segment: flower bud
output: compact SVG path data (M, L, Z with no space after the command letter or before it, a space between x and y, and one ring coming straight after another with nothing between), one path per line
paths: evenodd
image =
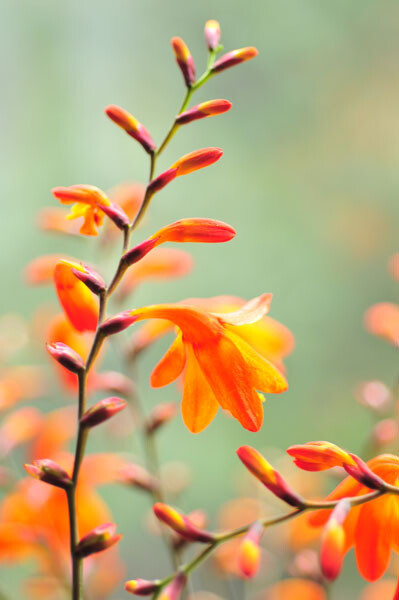
M183 75L184 81L185 79L186 86L190 88L195 81L195 73L196 73L194 61L190 52L187 46L183 40L179 37L172 37L171 42L172 48L175 55L176 61Z
M205 25L204 31L205 39L207 46L210 51L216 50L218 46L220 41L221 31L219 22L215 20L208 20Z
M237 49L229 52L225 54L218 60L214 64L212 68L212 73L217 73L239 64L246 61L250 60L258 55L258 50L253 47L244 47L246 48Z
M208 166L218 161L224 152L219 148L215 147L210 147L194 151L181 157L172 165L171 169L177 168L176 176L182 176Z
M343 466L343 463L355 464L349 453L332 443L324 441L317 441L315 442L308 442L302 445L294 445L287 449L287 453L294 458L294 463L301 469L309 471L323 471L338 466Z
M78 353L65 344L61 342L55 342L46 344L46 348L48 352L57 362L70 371L74 373L78 373L83 370L84 366L83 360Z
M237 455L249 471L275 495L288 504L297 507L303 507L305 503L304 499L299 496L295 491L291 489L287 483L282 477L258 451L249 446L242 446L237 451Z
M76 556L80 558L84 558L88 556L105 550L117 543L123 536L119 534L115 535L116 525L112 523L107 523L95 528L82 538L78 544L75 551Z
M149 239L142 242L124 254L122 260L126 265L130 266L139 261L151 251L157 244L157 239Z
M181 571L172 581L161 593L158 600L179 600L182 592L185 586L187 579L186 575Z
M79 264L74 268L71 269L72 273L91 290L94 294L98 295L104 292L106 288L106 285L103 279L95 270L90 268L83 264Z
M321 547L321 566L324 576L331 581L335 579L340 573L345 552L345 532L343 524L351 508L350 502L345 498L336 505L329 518L323 532Z
M127 328L136 321L137 317L131 314L132 311L124 311L110 318L103 322L99 329L103 336L109 336L121 332Z
M109 419L127 406L127 402L124 400L117 397L111 397L99 401L85 412L80 421L82 426L90 428L100 424Z
M154 407L154 408L149 415L145 427L147 434L152 434L165 424L175 417L177 413L177 407L176 403L163 403Z
M141 579L131 580L125 583L125 590L135 595L142 596L146 596L154 594L158 590L159 586L159 581L153 581Z
M249 529L242 541L238 553L238 562L240 571L245 577L250 578L255 576L259 568L260 560L260 548L259 544L263 533L263 525L257 520Z
M126 131L126 133L138 141L148 153L152 153L156 147L147 129L132 115L121 107L114 105L110 105L105 108L106 115L116 124Z
M176 117L176 123L179 125L187 124L193 121L225 113L232 108L232 103L227 100L221 99L204 102L193 107L180 114Z
M177 176L177 168L171 168L166 171L162 173L148 184L147 191L147 195L151 197L156 193L162 189L171 181Z
M51 485L65 489L71 485L72 481L67 472L56 463L48 459L41 459L33 461L33 464L25 464L24 467L26 472L35 478Z
M178 512L178 511L167 505L162 503L156 503L153 508L153 510L157 518L186 539L193 542L211 543L214 542L214 536L208 531L200 529L193 524L188 517Z
M342 465L347 473L363 485L371 489L378 490L383 490L387 487L385 481L371 470L368 466L361 458L354 454L350 453L349 455L352 459L352 463L344 463Z
M159 488L158 482L147 470L140 466L135 464L130 464L122 468L119 474L119 481L123 484L152 493Z
M128 217L121 207L113 202L108 206L103 207L102 210L117 227L122 230L129 226L130 221Z

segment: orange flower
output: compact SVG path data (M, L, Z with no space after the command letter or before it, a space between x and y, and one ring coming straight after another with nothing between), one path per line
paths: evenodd
M297 578L293 578L289 579L286 579L271 586L260 596L260 600L327 600L327 596L322 586L309 580Z
M112 320L118 321L118 330L121 330L121 323L125 318L127 326L136 321L155 318L169 320L177 326L180 332L170 348L155 368L151 376L151 386L162 387L174 381L185 369L182 408L183 419L188 429L194 433L200 432L211 422L220 406L228 411L249 431L258 431L262 425L263 417L262 398L257 390L267 393L282 393L289 386L280 371L258 353L236 333L241 326L258 321L267 312L271 299L271 294L264 294L244 305L239 311L227 314L210 313L195 306L172 304L150 306L127 312L103 324L104 331L112 332Z
M394 345L399 347L399 305L392 303L384 302L373 305L366 311L364 319L366 329L374 335L384 338Z
M384 574L390 559L391 551L399 552L398 532L399 528L399 497L395 495L386 495L351 509L343 525L345 536L345 542L344 553L354 546L358 568L362 576L370 582L380 578ZM391 485L397 485L399 474L399 457L392 455L384 454L371 459L367 464L371 471ZM337 500L347 497L360 496L369 492L368 488L362 485L351 477L346 477L326 499L331 500ZM310 524L316 527L324 525L328 520L331 510L314 512L309 518Z
M0 411L8 409L17 403L40 396L44 392L45 386L43 375L41 371L38 367L30 366L21 366L17 367L11 367L4 371L0 371Z
M78 263L63 259L61 259L57 264L54 271L54 280L59 301L71 323L77 331L81 332L88 331L95 331L97 326L98 316L98 303L97 299L84 283L79 280L73 272L74 269L81 270L82 266Z
M102 225L105 213L118 227L126 226L129 222L128 218L121 208L110 200L104 192L95 186L87 185L73 185L68 187L57 187L52 190L54 197L64 204L73 204L70 214L65 218L72 219L83 217L84 221L80 229L80 233L87 235L98 235L98 228Z

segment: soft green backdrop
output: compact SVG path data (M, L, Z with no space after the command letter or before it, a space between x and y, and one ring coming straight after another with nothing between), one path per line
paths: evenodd
M188 126L172 142L159 167L167 167L180 155L202 146L222 146L225 155L218 165L174 182L155 199L146 233L180 217L201 216L222 219L238 228L234 242L218 247L191 247L197 266L190 278L163 285L154 282L141 289L134 304L179 300L184 297L235 294L248 298L267 290L274 294L271 314L293 330L297 346L287 363L290 392L267 401L264 427L257 437L246 432L236 423L220 415L203 435L189 435L179 419L160 437L163 460L188 460L192 470L193 484L182 502L185 509L204 507L214 516L219 505L234 493L235 448L244 443L285 449L289 444L327 438L357 451L368 431L369 419L354 401L353 391L358 380L380 377L390 384L396 374L393 350L364 331L361 319L366 308L376 301L394 299L398 293L386 270L387 258L397 250L399 170L398 89L399 5L395 0L279 0L228 1L134 0L93 1L3 0L0 20L1 126L1 211L0 266L2 278L1 312L19 312L28 318L43 301L55 300L53 290L26 289L20 274L31 257L60 250L80 258L93 259L94 241L67 240L41 234L35 227L35 216L40 207L55 204L49 192L53 186L87 182L106 189L123 180L145 180L149 166L141 149L103 116L103 107L112 102L130 109L160 140L182 99L183 85L168 43L172 35L181 35L191 47L199 72L204 64L203 23L210 17L221 21L225 49L255 44L261 53L256 60L214 78L198 93L197 100L222 97L232 100L234 109L224 116ZM163 575L168 567L153 538L147 539L136 523L147 507L145 500L114 488L105 492L126 539L121 543L131 577ZM162 349L157 346L144 361L142 383L148 405L176 397L176 389L149 391L146 378ZM0 578L13 590L7 571L0 569ZM346 585L361 586L358 574ZM49 397L43 406L60 405ZM338 584L337 599L345 596Z

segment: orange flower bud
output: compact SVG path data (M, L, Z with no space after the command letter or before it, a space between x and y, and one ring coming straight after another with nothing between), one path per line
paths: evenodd
M386 488L386 484L384 480L372 471L369 467L361 458L354 454L350 453L349 455L352 459L352 463L344 463L342 465L348 474L365 486L371 489L379 490L383 490Z
M98 295L104 292L106 288L106 285L102 277L93 269L82 264L80 264L73 268L71 272L95 294Z
M83 426L90 428L100 424L109 419L116 414L126 408L127 402L121 398L115 397L111 397L99 401L85 412L80 421Z
M107 523L95 528L82 538L78 544L75 551L76 555L80 558L84 558L88 556L105 550L117 543L123 536L119 534L115 535L116 525L112 523Z
M186 575L181 571L172 581L161 593L159 596L159 600L179 600L179 599L184 588L187 580Z
M162 426L167 423L176 416L177 412L177 407L176 403L163 403L154 407L154 408L149 415L145 426L147 434L152 434L156 431Z
M157 481L147 470L140 466L135 464L130 464L122 468L119 474L119 480L122 484L126 485L143 490L144 491L153 492L157 490L159 486Z
M159 230L152 236L127 252L123 257L123 261L130 266L140 260L154 248L159 245L167 242L184 243L190 242L195 243L218 243L231 240L236 234L234 228L223 222L210 219L192 218L177 221Z
M242 446L237 451L237 455L249 471L275 495L291 506L300 507L304 507L304 501L287 483L282 477L258 451L249 446Z
M323 471L338 466L343 466L344 463L355 464L349 453L332 443L324 441L318 441L314 442L308 442L302 445L294 445L287 449L287 453L294 458L294 463L301 469L309 471Z
M255 576L259 568L260 560L260 548L259 544L263 533L263 525L257 520L250 528L241 543L238 553L238 562L240 571L245 577L250 578Z
M59 301L71 323L77 331L95 331L97 326L98 316L98 300L94 297L85 284L78 280L72 270L81 270L81 264L62 259L57 264L54 271L54 280Z
M207 46L210 51L216 50L219 44L221 33L220 25L218 21L214 20L208 20L205 25L204 31L205 39Z
M159 587L159 581L153 581L141 579L131 580L125 583L125 590L135 595L142 596L152 595L156 592Z
M188 124L193 121L225 113L232 108L232 103L227 100L221 99L204 102L193 107L180 114L176 117L176 123L180 125Z
M162 189L171 181L177 176L177 168L171 168L166 171L160 174L160 175L150 182L147 188L147 192L148 196L152 196L156 193Z
M67 472L56 463L48 459L42 459L40 460L36 460L31 464L25 464L24 467L26 472L35 478L52 485L58 487L65 489L71 485L72 481Z
M251 59L258 55L258 50L253 47L244 47L246 48L237 49L229 52L225 54L218 60L214 64L212 68L212 73L217 73Z
M148 130L132 115L121 107L114 105L110 105L105 108L106 115L116 124L126 131L126 133L138 141L148 153L152 153L155 149L155 145Z
M78 353L65 344L61 342L54 342L56 343L46 344L46 348L49 353L57 362L70 371L74 373L78 373L83 370L84 366L83 360Z
M137 320L137 316L135 315L132 316L131 311L124 311L110 318L103 322L99 329L103 336L108 336L113 335L122 331L127 328Z
M156 503L153 507L153 511L158 519L163 522L183 537L189 541L207 543L212 543L215 538L210 532L203 530L197 527L190 521L188 517L182 514L168 505L161 503Z
M324 576L331 581L335 579L339 574L341 570L345 549L345 532L343 524L351 508L350 502L346 499L343 499L336 505L329 518L323 532L321 547L321 566Z
M195 81L195 73L196 73L194 61L190 52L187 46L183 40L179 37L172 37L171 42L172 48L175 55L176 61L183 75L186 85L190 88Z
M197 170L208 166L214 163L220 159L223 153L223 152L220 148L210 147L194 151L181 157L172 165L171 169L177 168L176 176L180 176L188 174Z

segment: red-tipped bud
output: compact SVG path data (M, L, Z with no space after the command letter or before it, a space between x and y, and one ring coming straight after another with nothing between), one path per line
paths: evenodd
M119 474L119 480L122 484L143 490L151 493L155 491L159 488L157 480L144 468L135 464L131 464L122 468Z
M115 105L110 105L105 108L106 115L116 124L126 131L126 133L139 142L148 153L152 153L156 147L147 129L132 115L127 111L120 107Z
M232 103L227 100L221 99L216 100L206 101L191 108L180 114L176 118L176 123L180 125L188 124L193 121L225 113L232 108Z
M148 196L152 196L161 190L177 176L177 169L173 167L162 173L157 177L149 183L147 190Z
M77 557L82 558L105 550L117 543L123 536L119 534L115 535L116 525L112 523L107 523L97 527L91 531L81 539L76 548L75 553Z
M344 463L342 465L348 474L365 486L371 489L378 490L383 490L387 487L385 481L371 470L368 466L361 458L354 454L350 453L349 455L352 459L352 463Z
M61 342L55 342L46 344L46 348L49 354L59 363L64 367L70 371L74 373L78 373L83 370L84 366L83 360L78 353L65 344Z
M126 591L138 596L146 596L154 594L158 590L159 586L159 581L153 581L141 579L131 580L125 583L125 589Z
M215 20L208 20L205 25L204 31L205 39L207 46L210 51L216 50L219 44L221 35L221 31L219 22Z
M112 201L109 206L102 208L103 212L108 216L119 229L124 229L128 226L130 222L128 217L121 207Z
M224 222L210 219L200 218L193 218L191 219L183 219L175 222L163 228L155 233L150 239L155 240L157 245L167 242L186 243L217 243L229 241L236 235L235 229Z
M39 460L35 460L32 464L25 464L24 467L26 472L35 478L51 485L65 489L71 485L72 481L67 472L56 463L48 459L43 459Z
M109 336L121 332L127 328L137 320L137 316L131 314L131 311L124 311L110 318L103 322L99 329L99 330L103 336Z
M212 73L217 73L252 59L258 55L258 50L253 47L244 47L246 48L237 49L229 52L225 54L218 60L214 64L212 68Z
M172 165L171 169L177 169L176 176L180 176L185 175L208 166L218 161L224 152L219 148L215 147L210 147L194 151L181 157Z
M139 261L158 244L156 239L150 239L144 241L124 254L122 260L126 265L130 266Z
M172 48L175 55L176 61L183 75L186 85L190 88L195 81L195 75L196 73L194 61L190 52L185 42L179 37L172 37L171 42Z
M72 273L90 289L94 294L98 295L104 292L106 288L106 285L103 279L95 270L90 268L83 264L79 264L76 268L71 269Z
M127 407L127 402L121 398L115 397L111 397L99 401L85 412L80 421L82 426L90 428L103 423L122 410Z
M189 518L168 505L161 503L156 503L153 508L153 510L157 518L183 537L189 541L195 542L210 543L214 542L215 538L210 532L201 529L197 527L191 522Z
M249 471L275 495L288 504L297 507L303 507L305 503L304 499L293 490L282 477L258 451L249 446L242 446L237 451L237 455Z
M345 532L343 525L346 518L351 507L350 503L347 499L343 499L336 505L329 518L323 532L321 547L321 566L324 576L331 581L335 579L339 574L341 570L345 549Z
M181 571L172 581L166 588L164 588L159 597L159 600L179 600L179 599L184 588L187 580L186 575Z
M294 463L301 469L309 471L323 471L334 467L341 466L345 463L350 464L355 464L349 453L332 443L324 441L316 441L314 442L308 442L302 445L294 445L287 449L287 453L294 458Z
M158 405L153 409L149 415L145 426L147 434L152 434L175 417L177 413L177 407L176 403L163 403Z
M238 562L239 568L244 577L250 578L255 576L259 568L260 560L260 542L263 532L263 525L257 520L249 529L242 541L238 553Z

